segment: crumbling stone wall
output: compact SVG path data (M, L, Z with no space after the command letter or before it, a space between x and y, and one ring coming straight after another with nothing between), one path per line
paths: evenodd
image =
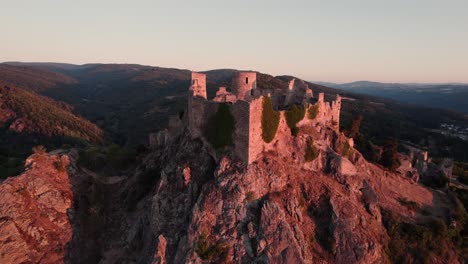
M191 86L190 90L193 92L193 96L199 96L204 98L207 99L206 82L206 75L201 73L193 72L192 71L191 78Z
M264 143L262 136L262 127L263 93L256 93L256 72L239 72L233 76L232 93L228 92L225 87L221 87L212 101L206 100L206 79L204 74L192 73L192 82L188 102L188 127L192 138L204 138L204 133L208 120L216 113L219 103L232 103L231 112L235 120L235 129L233 137L233 154L248 165L257 159L262 152L272 150L280 150L289 156L288 150L293 144L294 138L287 124L284 111L281 111L279 125L274 138L270 143ZM316 118L312 120L308 118L307 110L314 105L312 98L313 94L310 88L302 81L297 83L292 79L286 94L281 91L266 95L273 98L276 103L280 102L281 106L286 101L292 104L304 104L306 108L306 113L303 119L297 123L297 127L322 127L337 130L339 126L339 121L341 105L341 98L339 94L334 102L325 102L323 93L319 93L317 103L320 108ZM276 110L281 109L278 103ZM176 121L173 126L177 127Z
M237 100L236 96L226 90L226 87L220 87L216 94L215 98L212 100L215 102L220 102L235 103Z
M338 94L336 100L331 102L325 102L323 93L319 93L318 102L317 102L319 106L319 113L316 119L320 123L326 126L327 126L331 127L335 129L339 129L340 116L341 102L341 98Z

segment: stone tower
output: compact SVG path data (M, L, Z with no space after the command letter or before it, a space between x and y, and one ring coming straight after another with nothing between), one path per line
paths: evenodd
M190 131L193 138L199 137L201 136L201 132L199 128L203 122L204 116L204 103L207 99L206 82L206 75L201 73L193 72L191 74L191 81L189 90L187 115L188 113L188 127Z
M206 84L206 75L201 73L193 72L192 71L191 78L191 87L190 85L191 96L199 96L204 98L207 99Z
M252 96L253 95L256 88L257 81L256 80L256 72L238 72L234 74L232 81L232 93L237 96L238 101L239 100L249 100Z

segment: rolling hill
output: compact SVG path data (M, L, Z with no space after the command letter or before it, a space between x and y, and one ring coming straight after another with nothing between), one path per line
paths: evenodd
M83 118L76 115L72 112L73 107L62 102L58 102L46 97L38 95L34 92L20 88L7 85L0 80L0 179L4 177L16 174L23 164L22 160L31 153L31 148L36 145L44 145L51 148L55 148L59 147L63 144L76 144L84 142L101 143L103 140L103 131L96 126Z
M79 65L44 63L4 63L0 70L11 67L15 68L14 80L21 86L27 87L53 99L63 101L74 107L74 111L102 128L113 142L123 145L134 144L143 144L147 142L148 134L164 128L170 115L174 115L185 109L190 76L190 71L130 64L91 64ZM324 92L326 100L332 98L338 93L344 96L342 111L342 129L347 129L354 117L360 115L364 117L361 127L364 136L375 144L381 145L389 137L394 137L429 150L432 156L447 156L463 161L468 161L466 150L468 143L443 127L449 125L464 129L468 128L468 119L465 114L436 108L404 103L394 100L333 88L318 84L308 83L315 93ZM233 69L219 69L206 72L208 96L213 96L218 86L229 84ZM258 87L268 89L286 89L288 81L292 76L274 76L258 73ZM51 81L39 89L28 86L31 71L41 71L57 78L47 78ZM24 79L19 69L24 69Z

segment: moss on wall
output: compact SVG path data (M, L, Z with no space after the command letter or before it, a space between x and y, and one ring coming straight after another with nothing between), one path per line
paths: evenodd
M273 110L271 98L269 97L263 97L262 122L261 120L262 130L262 136L263 140L267 143L271 142L274 138L279 125L280 116L279 112Z
M296 124L304 118L305 114L305 106L293 105L290 109L285 112L286 121L288 125L291 130L291 134L295 136L297 135L299 130L296 126Z
M230 111L230 106L225 103L221 103L218 107L216 114L208 121L206 135L207 139L212 145L216 149L221 149L225 147L233 144L233 133L235 129L235 120L233 116Z
M319 106L317 103L316 105L312 105L308 110L308 118L312 120L316 118L319 112Z

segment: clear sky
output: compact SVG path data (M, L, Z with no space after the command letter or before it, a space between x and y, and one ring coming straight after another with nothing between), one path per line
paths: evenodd
M468 82L468 0L387 0L295 1L259 0L215 1L103 0L0 0L0 61L42 61L76 63L134 63L157 66L202 70L222 68L250 69L272 74L290 74L309 80L339 82L366 80L389 82Z

